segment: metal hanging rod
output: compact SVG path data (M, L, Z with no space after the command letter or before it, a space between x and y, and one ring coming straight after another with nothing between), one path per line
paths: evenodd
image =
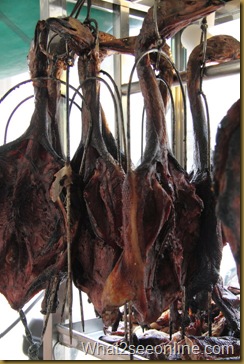
M228 76L241 73L240 72L240 60L233 60L235 61L231 61L224 63L220 64L206 67L204 73L204 80L209 80L217 78L222 77ZM131 85L131 93L135 93L140 92L140 89L139 82L133 82ZM187 72L183 70L180 74L183 83L185 84L187 80ZM126 95L127 93L127 84L122 84L121 89L122 95ZM179 83L177 78L175 76L172 86L179 86Z

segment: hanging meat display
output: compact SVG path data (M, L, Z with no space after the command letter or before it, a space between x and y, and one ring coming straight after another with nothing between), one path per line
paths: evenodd
M1 274L0 292L5 295L12 308L19 310L31 298L42 289L47 288L51 280L57 277L59 281L65 273L66 259L66 238L65 215L60 207L52 202L50 195L50 188L55 174L65 163L52 147L52 139L50 134L51 124L48 118L49 104L48 105L49 96L46 77L49 75L47 58L40 49L39 43L40 29L44 23L39 22L37 27L34 47L31 51L29 57L31 75L33 79L35 94L35 109L28 130L18 139L0 147L1 192L0 196L1 214L0 242ZM47 32L42 31L41 41L46 41Z
M167 307L174 300L181 289L181 282L182 246L187 238L180 240L180 234L176 232L176 222L183 226L186 222L176 221L180 214L184 219L184 208L189 212L191 204L191 213L187 216L187 226L195 226L201 211L201 202L195 194L194 189L187 180L187 175L169 152L166 128L164 105L155 75L152 69L148 55L138 63L137 70L141 88L144 98L147 117L146 136L147 140L142 162L134 171L130 168L127 172L123 192L123 228L122 232L124 244L124 249L121 257L107 281L103 294L105 302L108 306L113 304L119 307L127 301L132 301L134 309L138 312L138 322L145 324L155 319L163 308ZM135 48L138 60L142 53L138 45L144 34L143 27ZM191 239L194 240L195 235L191 233ZM151 85L150 90L147 84Z
M193 50L188 63L188 94L192 110L196 160L193 179L177 161L169 146L166 124L166 111L169 98L167 88L158 82L160 78L170 88L176 70L164 41L189 24L219 9L227 1L207 0L189 1L161 0L147 12L139 36L119 39L98 30L96 22L90 18L90 7L83 23L76 19L84 1L78 1L70 17L61 19L52 18L39 22L36 29L34 46L29 55L29 65L35 93L35 109L29 127L23 136L0 148L0 179L1 183L0 204L1 209L0 242L1 280L0 289L14 309L20 309L35 294L43 288L47 292L43 308L44 313L55 311L55 303L49 301L67 273L79 290L86 292L96 311L102 317L105 327L117 323L121 316L120 307L128 303L136 323L145 326L157 320L164 310L169 309L172 321L174 306L175 320L179 321L178 302L181 301L181 318L184 318L184 310L197 294L214 291L217 306L222 307L234 331L239 331L238 314L221 295L221 285L217 284L223 244L220 225L216 215L216 206L209 160L208 132L199 89L201 78L202 44ZM135 168L131 162L130 115L130 95L128 91L127 139L118 133L116 138L110 131L100 102L101 64L105 57L118 53L133 54L141 90L144 100L146 115L146 142L140 164ZM239 166L237 145L239 121L237 102L223 120L218 134L215 158L215 190L218 198L217 213L222 221L225 239L229 240L238 263L239 237L231 227L231 219L235 219L239 232L239 190L238 179L233 187L233 201L228 201L231 213L226 220L224 214L231 176ZM80 144L70 163L71 220L67 223L65 172L61 173L67 167L60 139L57 112L60 95L59 78L76 53L78 57L78 71L82 100L81 124L82 132ZM217 36L208 41L204 56L207 62L221 62L239 58L239 43L229 36ZM61 38L56 45L48 47L49 30ZM228 140L229 150L222 155L223 144ZM194 318L193 329L198 332L198 318ZM71 257L71 262L67 264L67 244ZM124 129L117 120L117 130ZM202 309L199 300L197 309ZM199 339L192 337L191 343Z
M145 296L144 277L141 282L144 284L141 284L141 289L135 287L139 286L138 285L138 281L133 283L133 288L131 288L127 290L128 286L128 284L125 285L125 288L121 294L122 298L119 298L118 289L113 288L113 283L111 283L111 280L116 282L115 284L120 284L120 291L121 289L123 280L121 278L123 277L120 277L120 279L115 278L114 280L113 276L115 273L115 276L118 268L120 271L119 265L123 260L122 258L126 256L125 261L126 261L125 265L130 267L129 261L133 262L133 259L137 258L140 259L138 254L136 258L136 252L133 258L131 258L131 254L128 252L131 252L130 247L124 248L123 244L131 244L131 239L126 236L123 236L123 234L127 235L128 231L127 226L127 221L131 221L131 212L128 204L129 202L130 205L131 201L136 201L132 199L134 198L136 199L139 197L127 196L124 199L122 196L122 201L125 201L121 204L128 207L124 208L123 206L123 210L121 214L123 214L123 226L121 226L121 229L117 229L118 231L122 230L122 238L120 236L119 239L122 239L122 242L123 252L121 253L120 248L120 246L116 247L116 248L118 252L117 254L122 254L111 274L106 282L105 287L105 289L103 295L101 296L101 289L103 289L103 285L104 284L100 285L100 290L98 290L94 288L97 284L95 279L93 277L92 281L96 283L90 284L90 285L89 291L86 287L86 292L90 291L90 295L96 296L98 301L98 302L94 302L95 300L90 297L92 302L94 303L97 310L102 315L107 317L108 316L104 313L106 312L110 312L111 308L114 306L118 308L119 306L128 301L131 296L131 295L135 297L138 295L135 293L141 291L144 296L144 301L146 300ZM99 192L97 196L98 197L95 201L95 196L94 191L98 191L97 189L99 185L98 181L99 176L101 172L97 170L93 177L86 187L86 181L85 183L85 187L83 183L83 187L84 189L83 192L88 190L88 188L93 187L93 193L88 195L86 191L84 194L86 202L85 212L86 211L87 211L89 218L89 222L90 226L95 234L96 237L104 238L100 242L98 246L100 245L99 250L102 246L103 253L107 245L107 243L106 236L108 239L108 233L101 235L101 224L104 224L101 221L100 217L101 213L98 213L99 209L97 207L98 201L101 200L100 191ZM100 118L101 119L100 113L98 108L96 112L95 108L94 107L92 112L94 116L91 116L91 123L96 131L92 131L91 144L94 150L94 145L100 156L102 156L105 161L111 161L111 155L107 153L106 149L103 143L101 136L101 129L99 132L99 122L101 126ZM89 237L84 239L80 239L82 243L80 244L82 248L82 250L81 248L82 253L79 255L82 256L82 260L83 264L80 264L80 269L81 271L79 275L77 268L74 269L75 275L75 281L79 286L79 280L84 281L84 277L86 277L86 275L85 271L89 271L89 273L88 277L91 276L91 270L90 268L92 264L96 267L101 267L99 268L95 268L100 271L103 264L102 262L98 264L99 263L95 264L93 262L94 258L94 253L92 254L91 252L92 262L88 260L86 256L83 253L83 250L92 249L90 248L91 244L89 244L90 240L90 235L87 236ZM67 21L63 22L53 19L49 19L49 23L52 27L52 29L58 31L59 35L63 35L67 40L68 38L69 43L72 46L70 39L72 39L72 36L74 32L75 26L76 23L72 20L67 19ZM180 291L180 272L181 258L179 258L178 265L178 269L176 266L174 269L174 264L168 268L168 272L167 277L171 271L172 273L172 278L170 282L174 282L176 277L178 277L176 287L177 285L177 290ZM81 64L81 55L80 58L79 64L81 65L79 68L80 77L87 77L86 73L87 69L84 70L84 64L87 68L86 64L92 65L91 64L96 61L96 57L92 55L92 57L90 52L89 57L88 55L82 57L87 57L85 62L84 60L83 62L83 66ZM84 147L85 142L88 138L87 134L89 129L89 118L86 116L84 116L83 125L83 133L82 140L83 146L82 146L78 149L81 150L80 155L78 159L82 160L81 154L83 156L82 148ZM85 162L84 172L85 176L84 180L86 180L86 176L88 176L94 173L94 168L95 162L97 159L97 157L91 159L90 160L88 156L86 160L90 162ZM173 18L174 14L174 11L178 11L178 10L182 12L182 16L181 21L184 17L185 21L184 25L186 25L189 21L189 12L188 14L189 9L190 8L186 9L186 15L180 5L180 9L174 9L172 16ZM116 51L117 43L118 43L115 39L115 41L110 37L108 37L109 49L110 53L112 51ZM198 200L197 196L195 196L196 202L197 200L198 207L196 207L196 212L192 214L193 218L188 221L192 222L194 219L196 214L196 216L200 214L201 205L200 200ZM127 180L130 180L131 176L131 171L127 172L128 178L126 175L125 185L129 183L129 187L123 187L122 190L123 192L125 188L126 193L128 193L128 188L130 188L131 182L127 182ZM161 225L163 221L159 222L159 227L157 227L155 223L155 225L154 238L152 238L151 245L159 233L161 229L160 228L160 223ZM177 163L174 163L174 169L172 163L172 169L176 174L177 168L179 173L181 173L186 176L185 172L181 169L179 167ZM101 212L105 213L104 212L104 202L106 198L106 194L108 190L104 190L102 198L103 202L101 206ZM141 39L139 36L139 49L143 48L140 43L143 38L148 31L149 30L145 27L143 28L145 29L142 34ZM160 303L158 307L158 311L154 310L152 314L155 319L157 314L158 315L162 309L162 303ZM94 70L92 74L92 78L97 76L99 67L95 63L94 68ZM84 50L83 43L87 44L87 43L83 41L82 37L77 41L77 38L76 41L75 47L77 47L77 43L80 42L82 43L80 47L84 52ZM103 33L102 38L103 49L104 48L106 47L106 37ZM181 188L183 192L186 188L187 183L188 183L189 192L192 189L192 188L189 183L185 182L183 189L181 186ZM161 270L165 270L166 268L168 259L165 259L165 260L164 264L161 264ZM144 318L140 320L143 321L141 322L146 321L152 319L152 317L145 318L147 314L148 313L144 312ZM171 294L171 298L163 304L163 306L168 304L169 302L175 298L174 294ZM103 301L102 306L105 307L104 311L105 312L101 311L101 305L99 302L101 299L101 297L103 297ZM149 151L145 152L149 154L149 152L151 147L153 142L154 142L152 138L151 141L151 146L149 142L147 147ZM78 152L74 158L73 165L77 165L77 160ZM213 9L207 8L203 10L203 14L207 13ZM153 33L152 43L156 41L156 38L157 34ZM142 211L147 208L149 212L149 203L148 203L144 206L146 207L140 210ZM84 269L85 263L84 259L88 261L89 263L86 269ZM109 295L108 293L114 297L116 302L113 302L112 298L108 299ZM129 53L131 53L131 46L132 42L133 41L129 42ZM192 15L195 20L195 15L194 10L196 10L197 9L192 9ZM89 156L89 153L91 153L90 149L92 148L88 147L87 155ZM135 183L133 188L137 189L139 184ZM170 17L166 19L169 23L173 20ZM96 132L100 133L100 137L94 136ZM115 45L115 50L112 47L111 43L113 43L113 40ZM104 219L105 224L109 221L111 220L108 219ZM172 249L172 247L170 248L176 253L175 255L177 256L176 249ZM149 286L146 291L150 292L151 288ZM63 27L67 27L66 32L63 31ZM159 199L154 197L154 201L155 199L159 204ZM101 256L101 252L99 255L100 259L104 259L102 254L102 258ZM142 302L142 299L135 298L137 299L135 300ZM146 178L142 174L141 178L142 180ZM143 222L143 217L141 217L141 221L140 224L144 223ZM166 287L170 286L169 282L168 281L166 285ZM104 50L102 50L102 57L104 57ZM143 270L143 265L145 262L142 264L139 264ZM84 216L83 217L82 215L81 220L85 221ZM172 29L170 29L170 33L168 34L172 35ZM194 195L194 191L193 189L190 193ZM76 260L77 262L77 254L74 254ZM79 265L74 264L74 267L79 267ZM149 272L148 274L154 275L153 272ZM198 13L196 17L200 17L200 13ZM174 20L175 24L176 27L177 25L177 21ZM115 225L110 223L109 227ZM96 205L95 210L93 206L95 206L95 202L96 200ZM136 191L134 191L134 196L136 196ZM194 207L192 210L193 204L191 207L192 211L194 211ZM102 229L106 228L106 226L102 226ZM169 258L169 259L173 261L173 257ZM154 299L153 299L155 302L160 300ZM108 208L108 203L107 205L105 204L106 208ZM182 250L181 249L180 244L178 249ZM149 33L148 37L150 38L151 36ZM86 96L88 96L87 91L84 92L86 92ZM121 181L123 181L123 177L122 175ZM184 222L181 226L185 226ZM87 235L87 227L85 230ZM85 245L87 245L87 249L85 249ZM162 116L164 111L161 111ZM145 223L145 226L150 224ZM86 239L89 242L85 243ZM154 184L158 181L156 180L155 180ZM138 230L136 234L135 236L137 236L138 232ZM170 255L168 252L168 257L170 257ZM96 183L97 187L95 188L94 189ZM167 255L166 251L165 250L165 255ZM115 263L112 263L112 268L114 264ZM128 272L129 271L131 270L127 268ZM147 21L145 21L145 24L147 24ZM157 100L158 95L157 94L156 99ZM170 160L173 160L172 156ZM148 165L150 165L150 162L148 162ZM189 202L191 198L188 198ZM119 212L119 209L115 210ZM127 216L126 218L126 214L130 214ZM193 233L192 235L191 233L192 237L194 237ZM108 270L106 274L108 274L109 270ZM135 274L135 278L137 275L139 274ZM172 292L175 292L174 288ZM159 132L159 136L160 134L162 132ZM110 212L110 216L114 217L112 216ZM150 243L150 238L149 240L149 245ZM133 266L135 264L132 264L132 268ZM99 60L96 62L99 63ZM82 86L85 87L87 88L87 86ZM180 213L177 215L180 216ZM180 254L177 255L180 257ZM163 296L166 297L166 294ZM166 22L163 24L167 24ZM168 30L166 26L167 32ZM164 27L162 31L165 29ZM162 184L165 182L161 182ZM188 217L189 219L189 215L188 213ZM157 249L161 250L159 248L159 247ZM150 254L154 254L156 253L152 253ZM106 260L106 264L107 266L107 262ZM152 264L153 268L154 264ZM122 41L123 43L123 40L119 40ZM130 162L129 160L128 165ZM111 196L108 197L111 198ZM194 224L191 225L194 226ZM73 245L76 246L76 244ZM97 246L96 243L95 246ZM150 260L153 261L153 259ZM95 88L94 91L95 93ZM165 135L166 137L166 132ZM158 187L159 189L159 184ZM184 192L182 195L183 196ZM105 215L106 217L106 212ZM125 282L125 277L124 280ZM89 278L88 281L89 283ZM145 302L144 305L145 307ZM187 201L187 197L186 200Z
M100 63L96 48L87 55L80 56L78 62L78 67L79 77L86 103L89 109L84 104L82 115L82 142L72 161L74 168L78 165L80 169L80 164L85 155L84 167L80 171L80 188L82 197L80 207L82 210L80 221L80 227L77 232L77 236L74 242L74 256L73 267L74 281L77 287L81 289L87 293L97 312L103 315L103 310L101 298L105 282L109 274L113 268L121 253L123 246L121 235L122 215L121 202L122 186L125 174L121 164L109 153L109 139L103 140L104 119L100 103L100 89L98 76ZM113 320L119 315L118 308L112 314ZM104 315L104 322L106 323L106 315Z
M221 122L218 129L216 139L216 144L214 156L214 186L217 199L217 213L222 223L225 240L229 243L236 263L239 282L240 282L240 175L241 173L240 168L241 164L240 157L240 117L241 113L240 106L240 100L237 100L228 111L226 115Z
M222 239L220 220L218 222L216 211L216 200L212 185L212 168L210 158L210 129L207 110L205 110L204 95L202 91L202 82L201 75L203 62L208 63L215 62L219 63L237 59L240 57L240 44L235 38L225 35L211 37L207 41L205 50L202 43L193 50L189 58L187 66L187 86L188 94L192 116L194 140L194 174L192 182L195 186L197 195L203 200L204 208L201 214L199 238L192 256L187 278L187 294L192 297L201 291L211 291L218 279L223 245L227 242Z

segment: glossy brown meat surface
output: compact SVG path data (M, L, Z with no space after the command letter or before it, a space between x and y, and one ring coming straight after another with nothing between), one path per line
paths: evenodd
M189 351L184 351L181 356L182 360L222 360L234 358L232 359L236 360L240 360L241 349L240 344L240 340L234 338L230 336L216 337L206 337L190 336L185 338L184 342L182 342L183 346L185 344L189 347ZM195 344L196 351L193 349Z
M127 172L122 192L123 218L122 236L124 243L123 253L107 280L103 295L104 304L108 306L120 306L131 300L138 320L142 325L156 319L165 307L175 300L181 289L181 267L183 256L182 235L176 232L176 221L183 226L196 225L201 211L201 202L187 179L187 175L178 164L174 158L169 156L164 104L167 99L163 99L155 75L152 69L149 57L145 56L138 65L137 70L141 88L144 99L147 116L146 133L146 145L140 166ZM188 240L188 249L194 241L196 233L183 237L183 246ZM139 40L136 44L136 55L140 56L141 52ZM186 214L190 210L190 215Z
M106 324L112 324L118 317L118 308L126 302L131 302L138 322L145 324L157 318L165 307L174 301L180 293L182 281L186 281L187 267L199 233L199 218L202 208L202 203L187 175L170 152L166 129L165 112L167 101L165 90L159 87L151 65L154 60L147 56L139 63L137 70L147 112L146 145L141 164L135 169L122 165L117 159L117 146L112 135L107 128L99 97L100 90L99 81L94 79L99 74L101 60L112 52L135 54L136 59L146 50L158 43L152 7L145 18L139 37L118 40L99 31L100 50L90 26L70 17L62 19L51 18L44 22L39 22L41 34L36 34L36 47L30 61L32 77L49 76L51 71L56 77L64 66L48 56L44 46L47 41L48 27L64 39L70 50L79 56L78 68L84 99L82 114L82 133L80 145L72 161L73 177L71 202L75 217L72 248L72 265L74 281L78 288L86 292ZM65 164L60 156L62 152L56 125L58 100L60 96L58 82L39 80L34 82L36 97L36 104L30 127L24 136L0 149L0 160L3 188L0 194L3 218L11 223L2 225L2 269L8 273L0 288L14 308L19 308L40 289L47 287L51 277L65 273L66 250L65 241L65 214L62 202L58 199L59 206L55 205L50 196L50 190L55 175ZM200 0L196 2L167 0L158 2L157 20L160 36L168 38L190 23L218 9L224 2ZM168 78L171 83L173 75L170 68ZM19 288L20 282L24 282L23 289ZM11 284L17 292L9 290ZM15 265L21 273L17 276ZM10 203L6 203L5 192ZM24 219L28 219L28 230ZM26 196L23 200L23 190Z
M239 338L240 336L240 324L241 326L240 317L240 299L238 298L233 294L225 287L224 287L222 283L218 282L215 286L213 292L213 298L216 304L219 308L225 317L228 323L230 330L233 335L234 336Z
M48 93L46 80L39 80L34 82L35 92L35 108L30 125L25 134L16 140L1 147L0 152L1 189L0 196L0 219L1 223L0 230L0 253L1 261L0 272L1 276L0 291L8 300L12 308L19 309L38 292L48 286L48 282L55 276L60 278L65 274L66 254L66 242L65 219L61 208L52 202L50 195L50 189L56 172L63 167L63 161L56 153L50 143L51 139L48 133ZM47 58L40 52L37 37L30 64L30 70L33 77L47 76Z
M208 154L208 137L207 122L205 114L204 106L202 97L200 93L200 70L202 65L203 55L203 49L202 45L198 45L194 49L189 57L187 68L187 89L193 122L194 144L194 170L202 170L207 167L208 161L207 162ZM235 60L240 58L240 42L232 36L226 35L218 35L212 37L207 40L206 55L206 66L212 62L216 62L219 64L230 61Z
M194 174L192 182L195 185L198 196L202 199L204 206L200 221L200 229L198 242L192 257L186 280L187 295L192 297L202 290L211 291L218 278L224 241L221 232L221 225L216 213L216 200L212 185L213 182L210 163L209 140L209 134L206 113L204 107L203 97L201 94L201 81L200 76L203 53L202 44L194 48L189 58L187 66L187 88L190 104L193 122L194 144ZM207 40L206 53L206 64L213 62L221 63L240 58L240 43L234 38L227 35L214 36Z
M217 10L223 6L226 1L216 0L200 0L196 1L180 0L162 0L157 3L157 22L159 34L163 38L169 38L173 36L183 28L197 20ZM137 39L139 43L139 48L141 51L149 49L159 39L156 31L153 7L151 7L145 17L141 31Z
M149 314L147 291L152 289L152 282L148 281L146 273L148 263L154 269L152 261L148 260L149 257L153 258L151 254L156 238L169 216L170 210L170 199L155 178L152 167L151 171L141 169L134 172L127 173L123 187L122 195L123 213L123 217L122 238L124 243L123 248L123 253L109 277L106 283L103 295L103 301L106 306L121 306L131 300L135 309L139 314L139 321L144 322ZM165 203L165 210L162 210L161 205Z
M221 122L218 129L216 137L216 144L214 156L214 188L217 199L216 212L222 223L224 235L227 242L229 242L237 267L238 280L240 281L240 200L240 191L241 187L240 183L241 165L241 160L240 153L241 149L240 140L241 136L240 125L240 117L241 113L240 108L240 100L237 100L228 111L226 115Z
M73 259L74 281L77 287L87 293L97 312L103 316L104 323L114 321L118 314L118 308L113 307L109 313L105 312L102 300L102 294L106 280L120 256L123 244L121 237L122 213L121 203L122 195L122 186L125 175L123 169L108 151L107 144L109 138L104 140L102 134L102 111L100 103L100 89L99 82L93 78L98 75L100 64L97 52L93 51L88 55L80 56L78 66L80 81L82 85L82 89L86 102L83 108L82 121L82 141L72 161L75 172L79 174L79 167L85 150L84 168L79 176L80 206L81 213L79 226L73 247ZM91 124L93 130L89 132Z

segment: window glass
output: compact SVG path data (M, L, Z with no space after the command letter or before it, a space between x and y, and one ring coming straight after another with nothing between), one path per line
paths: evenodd
M205 95L206 95L208 106L210 118L211 149L211 152L213 152L215 147L215 142L216 134L218 126L222 119L226 114L229 109L240 97L240 74L236 75L233 75L207 81L203 82L203 90ZM192 170L193 162L193 137L192 120L190 112L189 104L188 102L187 118L188 122L187 137L187 163L188 171Z

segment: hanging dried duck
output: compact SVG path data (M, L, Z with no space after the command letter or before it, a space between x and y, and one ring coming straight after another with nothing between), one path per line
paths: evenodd
M210 292L218 279L222 254L223 242L220 223L216 214L216 199L213 192L212 185L212 175L210 157L210 130L209 126L208 113L205 114L202 87L202 73L204 65L210 62L225 62L239 58L240 50L239 42L231 36L219 35L211 38L206 41L205 55L204 52L204 46L202 43L193 50L189 58L187 68L188 75L187 82L187 87L191 110L193 123L194 143L194 174L192 182L196 187L197 194L203 200L204 208L201 215L199 239L191 257L191 263L188 270L185 283L189 299L201 291Z
M120 254L122 242L120 237L121 219L121 185L124 178L124 174L120 157L116 160L118 149L112 135L106 125L100 103L100 81L98 76L100 69L100 57L96 42L96 36L92 34L87 24L86 30L93 39L89 51L79 51L78 68L79 78L85 101L82 110L82 136L80 145L71 162L74 173L77 177L75 184L78 192L80 217L76 236L73 243L73 254L72 266L74 283L80 289L87 293L97 312L103 314L103 308L101 302L101 297L104 284ZM105 323L113 321L117 319L119 312L117 308L114 312L104 314L103 318ZM107 149L114 150L114 158Z
M180 288L182 276L181 270L182 256L182 250L181 241L186 253L188 249L192 250L192 242L196 244L198 236L199 216L202 208L201 201L196 194L185 172L178 164L168 151L168 145L165 127L165 114L160 95L148 56L140 59L144 52L159 40L158 35L162 33L166 36L174 34L173 21L177 33L180 26L172 15L176 11L182 12L182 21L190 22L195 16L193 7L191 16L188 15L189 7L181 8L183 2L170 9L170 17L163 21L160 17L167 6L167 2L163 2L162 6L158 6L158 33L152 18L152 8L145 18L141 32L135 42L135 54L139 62L137 68L141 89L144 96L147 115L147 144L142 164L135 170L130 168L129 152L128 156L127 172L122 192L123 214L123 225L122 232L124 247L121 257L106 282L103 294L103 300L107 307L119 306L130 300L137 314L137 318L140 323L146 323L156 317L159 311L175 299L174 293ZM192 229L187 236L175 229L175 219L180 222L184 232L192 225ZM159 256L167 252L163 250L171 244L169 258L164 260ZM166 270L168 261L172 262ZM209 10L205 8L201 15ZM195 3L196 7L203 5ZM170 24L167 29L167 20ZM198 17L201 13L196 11ZM164 285L166 279L168 284ZM150 90L147 88L150 83ZM167 287L164 291L163 287Z
M48 93L46 80L35 81L36 95L36 104L30 127L22 137L0 149L3 188L1 193L2 221L10 221L10 224L2 225L1 252L3 278L1 292L5 294L13 307L19 308L33 295L39 290L45 287L50 277L62 275L65 263L65 233L66 216L62 203L57 207L50 197L50 187L55 175L64 165L64 161L57 153L61 152L59 141L57 143L50 130L56 130L55 123L50 125L47 117L48 111L51 119L55 120L56 107L52 110L52 95ZM148 204L147 199L159 209L158 193L161 199L167 195L167 209L159 214L153 231L148 231L148 244L138 255L137 246L133 246L134 257L138 260L138 266L142 268L140 254L147 255L150 248L162 227L170 215L172 189L168 180L167 157L167 146L159 143L165 142L163 130L159 119L154 126L153 113L148 106L148 132L152 134L148 139L144 160L136 176L129 168L126 180L120 163L108 153L106 144L103 140L101 132L101 114L98 97L97 82L88 82L82 86L89 99L88 104L92 104L92 97L95 96L95 108L89 117L84 110L83 133L86 148L91 140L89 148L85 150L85 159L81 171L82 180L81 192L82 208L78 213L80 217L84 212L90 228L84 230L99 240L97 245L99 250L101 236L103 245L115 248L117 255L125 246L124 239L132 233L124 226L122 239L120 232L121 220L126 224L130 222L135 228L134 232L139 233L138 226L133 214L136 210L128 201L128 196L139 200L135 182L143 176L145 184L140 185L147 190L142 201L142 208ZM82 58L83 66L88 66L88 73L81 71L84 78L97 77L97 71L91 63L96 57L94 48L88 58L86 58L98 37L93 27L91 32L89 21L83 24L70 17L65 19L52 18L38 24L43 27L40 43L38 37L35 38L36 56L32 73L33 77L37 78L49 76L47 59L48 53L46 48L48 27L51 23L54 31L57 23L57 33L65 38L69 47ZM158 3L158 22L160 35L167 37L171 36L184 26L201 17L216 10L223 5L222 1L207 1L200 0L196 2L183 1L179 2L166 1ZM152 8L145 19L143 32L137 41L136 52L137 57L150 47L159 39L152 21ZM102 223L95 207L92 191L95 187L105 217ZM165 163L166 169L161 171L160 182L157 177L157 169L155 163ZM144 309L144 301L140 304L137 299L142 322L147 315ZM107 188L104 175L109 186L108 175L114 175L112 193ZM121 198L125 206L130 205L129 210L132 214L119 210ZM94 273L99 265L104 269L104 257L92 266ZM113 41L110 36L107 41L103 33L103 52L106 48L106 43ZM81 268L87 273L91 268L90 261L87 266L82 262ZM111 240L109 227L104 222L107 217L113 232ZM159 117L164 117L161 101L154 101L160 104ZM157 99L158 93L154 87L154 76L149 75ZM131 48L132 41L123 40L122 43ZM25 189L27 199L20 199ZM145 212L146 220L151 221L151 217ZM151 142L157 140L156 150ZM112 260L111 267L115 264L116 259ZM146 74L150 67L146 64ZM90 70L87 61L91 61ZM161 155L157 154L161 146ZM90 235L87 241L90 247ZM105 239L108 239L108 244L104 244ZM93 261L93 250L90 257ZM88 278L87 286L91 285ZM60 30L60 24L65 28ZM106 271L104 278L110 272ZM103 277L100 286L104 284ZM13 290L8 289L12 284ZM145 80L142 74L141 81ZM51 102L48 106L48 97ZM86 188L84 196L84 183ZM82 247L80 253L84 254Z
M49 76L47 59L40 49L39 42L40 31L43 27L43 22L38 22L36 30L34 47L30 54L30 70L33 81L35 93L35 108L30 125L26 132L16 140L0 147L1 193L0 197L1 213L0 243L1 259L1 278L0 291L8 300L12 308L19 309L32 297L41 290L48 287L50 281L56 277L59 281L65 275L66 255L66 246L65 215L62 210L62 206L52 202L50 195L50 189L56 172L64 165L64 161L53 148L50 131L51 127L48 118L48 93L47 80L43 79ZM47 33L44 29L40 41L47 42Z
M217 200L216 212L222 224L225 239L230 245L232 253L236 263L238 278L240 283L240 261L241 257L240 252L240 172L241 163L240 156L241 147L240 142L240 121L241 109L240 99L231 106L226 115L222 120L217 131L216 140L216 145L214 155L214 189Z
M147 140L142 162L134 171L131 167L130 160L130 147L128 146L128 159L126 176L122 191L123 219L122 235L124 243L124 248L120 258L105 284L103 295L103 300L107 307L120 306L127 302L131 301L138 320L141 324L146 324L155 319L165 307L175 300L176 293L180 291L181 281L182 245L176 234L175 225L175 207L178 202L178 209L184 215L180 202L187 201L188 194L188 204L185 208L188 213L187 219L195 226L194 220L198 221L201 210L201 202L195 194L194 189L187 180L186 174L170 154L167 138L164 105L155 75L151 67L150 59L148 54L157 50L153 50L143 53L141 49L141 41L144 37L147 29L143 27L136 43L135 50L137 60L136 65L141 88L144 98L147 115ZM191 205L191 216L187 208ZM128 136L128 145L130 141Z
M102 135L102 113L99 94L100 90L98 75L100 62L96 50L92 50L88 55L83 55L79 57L78 64L79 75L84 97L91 112L83 104L82 123L82 141L80 146L72 161L74 167L81 162L85 153L84 164L80 172L80 190L82 194L80 207L81 211L80 225L74 245L74 256L73 265L74 281L78 288L85 291L99 314L103 314L103 308L101 300L102 293L105 282L120 254L123 244L120 233L122 221L121 198L121 190L124 177L124 172L121 164L116 161L109 152ZM104 313L103 318L105 323L115 319L116 318L107 317ZM117 309L111 315L117 317L119 313Z

